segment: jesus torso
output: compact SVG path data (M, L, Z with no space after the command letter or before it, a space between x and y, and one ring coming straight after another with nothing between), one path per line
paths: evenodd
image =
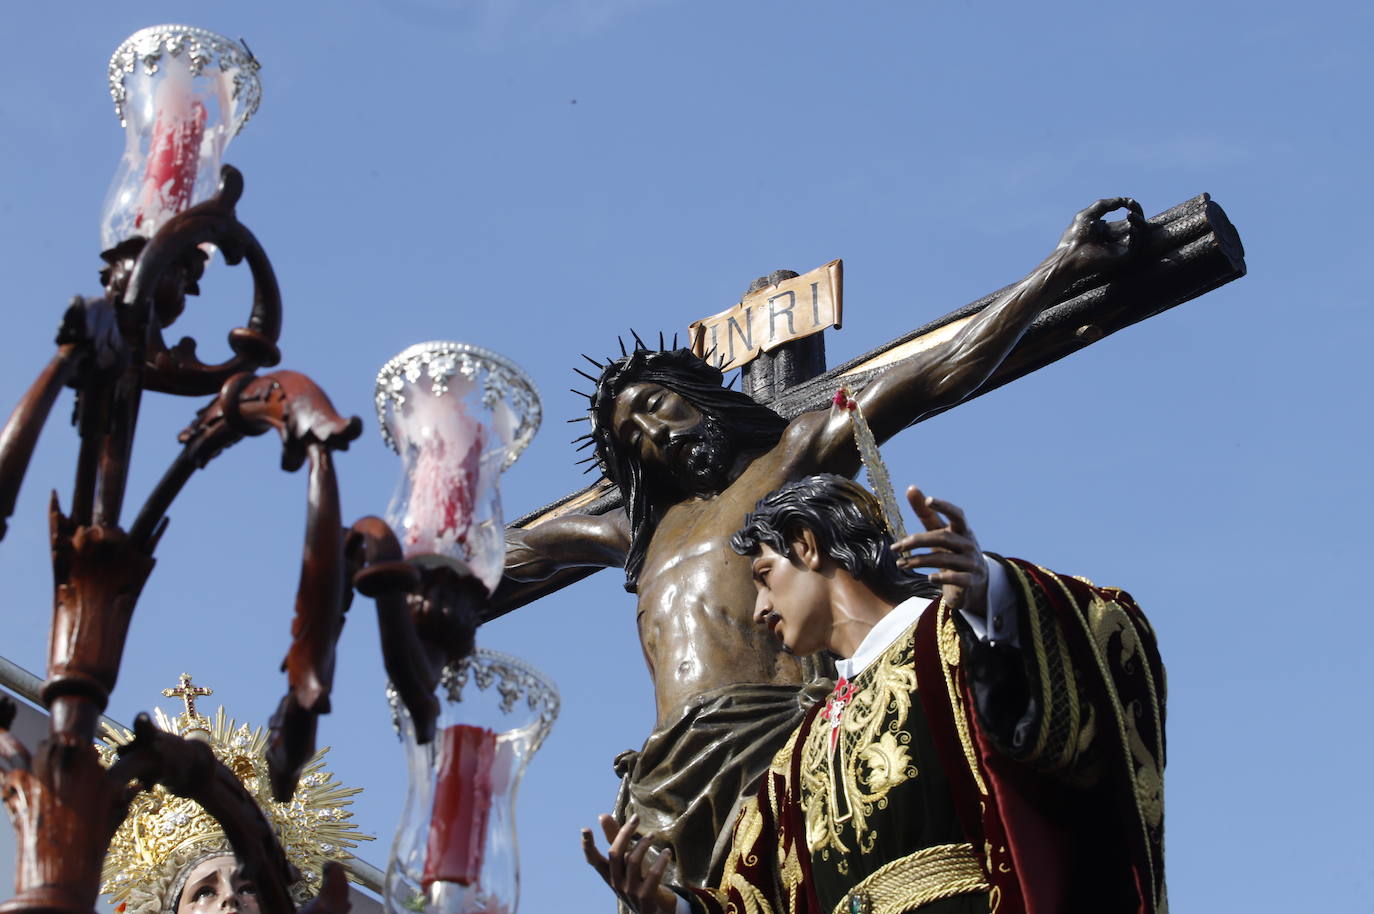
M800 684L804 675L798 659L782 651L779 641L752 620L755 602L750 560L733 552L728 542L759 498L798 475L798 460L788 458L787 436L780 445L755 460L719 495L688 499L669 508L654 530L638 583L637 623L643 649L656 692L658 726L673 722L694 697L716 688L739 683Z

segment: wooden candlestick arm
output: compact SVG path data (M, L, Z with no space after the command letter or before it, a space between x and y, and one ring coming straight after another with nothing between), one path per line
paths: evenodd
M150 240L131 238L105 253L104 296L73 301L58 335L58 349L0 431L0 536L14 505L39 435L64 385L77 390L76 422L82 439L69 515L62 512L55 493L49 510L55 587L53 624L42 700L51 713L50 735L32 754L8 732L14 708L0 699L0 785L17 837L17 896L0 907L0 914L89 914L95 903L105 849L128 808L130 777L195 799L220 822L250 876L258 885L262 911L291 914L288 866L270 827L233 773L217 762L206 746L160 731L141 714L134 739L107 773L94 746L96 722L117 679L128 627L172 503L191 476L229 445L275 429L282 440L282 468L308 467L307 531L286 668L289 688L269 735L269 771L277 798L289 799L303 766L314 753L316 718L328 711L337 642L348 597L339 497L332 455L360 435L361 421L337 414L325 393L306 376L286 370L257 377L253 371L279 361L280 295L267 254L234 214L243 178L226 166L217 196L173 218ZM191 339L168 350L160 333L182 312L187 294L197 294L206 242L217 245L227 263L248 262L255 286L248 324L229 333L234 356L218 366L199 362ZM126 534L119 521L141 396L144 390L215 398L180 436L183 447ZM319 914L343 914L349 905L338 897L336 870L326 869L326 896L313 908Z
M377 516L367 516L355 522L349 532L346 550L349 560L350 580L358 592L374 600L383 659L390 683L410 715L420 744L432 740L439 709L438 701L434 694L443 660L435 646L422 640L413 616L411 597L422 588L419 568L404 560L401 545L388 524Z
M8 518L12 515L21 485L37 441L57 396L76 370L81 354L81 347L70 343L62 345L17 406L0 432L0 539L5 535Z
M2 783L4 804L16 834L17 855L15 881L16 897L0 905L4 914L91 914L98 894L101 862L108 844L128 808L129 794L124 782L113 779L101 764L93 744L69 733L56 733L41 743L31 759L6 730L0 743L7 767Z
M235 209L243 189L243 175L230 165L222 166L219 192L210 199L171 218L142 251L131 272L123 296L123 305L142 314L154 309L159 319L151 324L143 376L145 389L188 396L213 394L234 374L277 364L281 357L276 344L281 332L282 308L280 292L270 261L252 233L237 220ZM195 357L196 341L186 338L169 350L160 333L180 311L180 306L159 304L159 285L168 273L176 274L202 243L216 244L228 264L233 265L246 259L254 280L254 297L248 325L230 332L229 341L234 355L224 363L209 366Z
M472 576L460 574L445 566L421 565L405 560L399 541L386 521L372 515L356 522L350 532L348 551L354 572L351 579L356 590L375 600L384 662L391 683L410 716L418 744L426 744L433 738L439 705L434 693L444 666L462 659L473 652L476 626L490 599L483 584Z
M79 392L95 383L104 384L112 380L113 371L127 356L114 305L108 295L96 298L75 297L65 312L57 337L57 352L16 406L0 433L0 539L4 534L6 521L12 514L32 453L57 397L65 386L74 386ZM79 398L78 413L83 436L103 433L107 428L102 402L100 397ZM114 252L105 252L122 268L130 266L128 262L115 258ZM112 265L102 275L115 282ZM85 519L90 514L87 508L74 513ZM131 245L136 252L141 245Z
M90 701L97 710L103 710L117 679L125 639L136 602L155 562L151 555L157 538L141 545L116 527L79 525L61 512L55 492L49 506L55 589L53 622L49 642L48 675L43 688L43 700L50 707L59 696L78 695ZM77 735L89 742L95 739L94 717L88 715L86 724Z
M342 629L346 593L340 508L337 481L330 451L344 449L361 433L361 419L338 415L325 393L308 376L292 371L278 371L260 377L241 372L226 380L219 394L178 437L185 446L150 497L131 530L136 541L155 535L166 511L196 468L203 467L226 448L245 438L276 429L283 443L282 468L291 472L309 463L306 536L290 647L284 663L290 688L269 723L268 758L275 798L284 802L293 794L299 773L315 751L316 717L329 711L337 639Z
M290 647L283 664L288 675L289 690L269 723L268 759L275 799L287 801L294 791L300 771L314 753L317 716L329 712L337 640L341 632L349 591L345 578L344 543L338 487L330 451L343 449L362 432L359 417L342 418L324 393L310 378L296 372L280 371L239 385L237 396L229 383L220 399L231 422L253 434L268 428L277 429L283 444L282 467L290 473L308 461L307 525Z

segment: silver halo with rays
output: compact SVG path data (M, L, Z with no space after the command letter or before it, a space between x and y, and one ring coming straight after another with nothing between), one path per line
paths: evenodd
M216 758L238 777L275 832L289 863L299 871L299 878L289 889L299 905L315 895L321 884L322 865L333 860L347 866L358 841L370 841L374 838L359 831L348 808L362 788L344 787L323 765L328 746L317 751L305 765L290 801L279 802L272 798L266 751L266 729L238 723L219 706L212 721L200 715L170 717L158 706L152 718L159 729L184 737L196 729ZM160 783L134 796L127 818L115 833L102 866L101 890L130 914L163 914L168 894L189 861L204 855L231 852L220 824L194 800L175 795ZM118 748L133 741L133 731L105 723L98 748L102 763L108 767L118 755Z

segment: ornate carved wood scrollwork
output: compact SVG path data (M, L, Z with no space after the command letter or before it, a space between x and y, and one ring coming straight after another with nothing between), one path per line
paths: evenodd
M277 364L281 359L276 343L280 335L282 312L280 292L269 259L252 233L237 220L235 209L243 190L243 177L235 168L224 165L218 195L172 218L139 255L123 295L123 306L143 312L153 307L159 320L150 323L144 382L147 390L184 395L214 394L231 375ZM247 326L230 331L229 343L235 355L220 365L205 365L196 356L196 341L185 337L173 348L167 348L160 332L180 313L180 300L160 288L165 276L188 272L187 262L203 243L216 244L227 264L234 265L246 259L254 281L254 299Z
M0 906L2 914L88 914L95 904L104 849L125 815L133 791L159 782L176 794L194 798L220 822L258 890L263 912L291 914L290 872L274 833L237 779L203 745L161 731L140 714L133 743L121 749L113 768L103 769L94 745L96 721L117 679L127 629L174 499L194 472L237 441L276 429L282 441L282 469L308 468L306 537L290 644L284 664L290 687L272 723L269 763L274 794L288 798L314 749L316 717L328 712L338 638L350 591L333 451L344 449L362 431L359 418L343 418L313 381L297 372L253 373L277 363L282 303L270 261L234 211L243 189L242 175L226 165L217 196L170 219L151 240L134 238L105 253L104 296L73 301L59 333L57 351L0 431L0 536L12 511L39 434L62 387L75 387L81 445L70 513L62 513L55 493L50 511L55 590L48 673L41 696L51 712L50 735L32 753L8 732L14 706L0 699L0 761L4 803L18 834L17 896ZM229 265L247 261L255 285L248 324L229 333L233 357L218 365L201 363L189 338L169 350L161 335L198 291L206 243L216 245ZM186 396L215 396L180 436L182 448L126 532L119 525L134 429L143 390ZM344 914L349 908L341 869L326 868L322 895L307 907L316 914Z

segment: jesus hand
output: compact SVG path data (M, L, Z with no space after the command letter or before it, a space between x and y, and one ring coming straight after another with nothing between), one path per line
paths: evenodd
M1083 276L1107 269L1121 262L1140 248L1148 228L1141 206L1130 197L1102 199L1076 214L1072 222L1063 234L1053 255L1076 276ZM1124 221L1106 222L1101 217L1117 209L1126 209L1127 217Z
M965 614L985 617L987 612L988 576L986 561L974 535L968 526L962 509L944 500L926 497L917 486L910 486L907 491L908 500L926 531L909 535L894 543L890 548L898 555L897 564L904 569L925 568L940 569L929 576L930 582L942 585L942 601L952 609L963 610ZM926 553L907 555L914 549L931 549Z
M637 833L638 816L633 816L620 828L611 816L602 814L598 819L609 845L607 856L603 856L597 847L590 829L583 829L581 835L582 846L585 858L627 907L636 914L674 914L678 897L660 884L671 858L670 851L662 850L652 864L646 863L646 855L653 841Z

